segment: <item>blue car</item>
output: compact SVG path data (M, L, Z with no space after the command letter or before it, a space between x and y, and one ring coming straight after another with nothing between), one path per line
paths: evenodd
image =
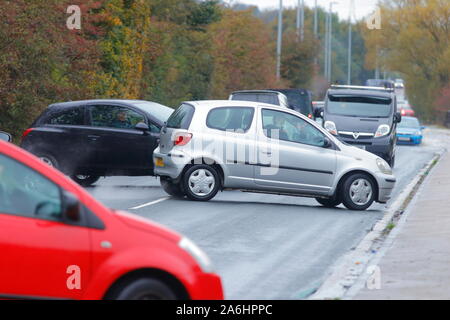
M422 131L425 127L421 126L419 120L414 117L402 117L402 121L398 124L397 129L397 144L410 144L417 145L421 144L423 137Z

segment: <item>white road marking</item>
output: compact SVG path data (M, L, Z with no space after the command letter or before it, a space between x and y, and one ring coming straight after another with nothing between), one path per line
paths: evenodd
M128 210L133 210L140 209L144 207L150 206L164 201L169 199L171 197L165 197L158 199L154 201L150 202L134 207L133 207Z

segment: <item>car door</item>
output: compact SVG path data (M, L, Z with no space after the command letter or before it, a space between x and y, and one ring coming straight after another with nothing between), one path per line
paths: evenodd
M159 128L148 120L145 114L129 107L116 105L89 105L89 109L91 125L91 135L92 142L96 147L95 166L101 168L107 172L115 174L151 174L153 170L152 150L157 147L157 139L159 136ZM150 132L145 132L134 127L139 123L144 123L149 126Z
M203 138L203 152L211 155L226 165L227 170L226 183L227 187L243 186L241 184L253 184L253 180L251 163L255 153L254 149L254 141L256 126L253 121L256 110L252 107L244 107L234 106L232 107L219 107L211 109L208 113L206 120L206 128Z
M61 189L46 177L15 160L5 155L0 154L0 250L2 257L0 264L0 296L8 298L59 298L76 299L82 297L90 276L91 260L91 253L89 231L85 228L66 224L62 222L62 202Z
M334 149L323 147L326 136L314 126L303 119L291 113L271 109L261 108L261 115L258 126L258 149L257 153L258 163L254 170L255 183L262 188L309 193L326 193L331 189L336 166L336 153Z
M78 167L82 167L91 161L86 128L85 110L83 105L63 109L49 116L44 122L44 129L39 135L39 140L33 142L33 152L41 156L48 154L57 159L59 168L66 173L72 174Z

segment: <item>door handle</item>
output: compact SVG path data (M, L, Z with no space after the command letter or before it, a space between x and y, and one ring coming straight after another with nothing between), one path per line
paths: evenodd
M95 141L100 138L100 136L94 135L88 135L88 138L93 141Z
M262 153L268 155L272 155L272 152L264 151L262 151Z

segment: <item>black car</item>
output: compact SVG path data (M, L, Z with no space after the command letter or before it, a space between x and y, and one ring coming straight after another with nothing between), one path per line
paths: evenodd
M23 135L21 147L32 153L48 164L57 168L83 186L88 186L94 183L102 176L126 175L130 176L153 175L153 163L152 159L153 151L157 147L161 128L174 109L152 102L136 100L87 100L52 104L48 107Z
M301 113L310 118L313 118L314 112L313 114L312 96L311 92L307 90L303 89L271 89L269 90L277 91L282 93L286 96L288 100L289 108L297 111Z
M364 149L377 155L385 160L393 168L395 161L395 148L397 140L396 131L397 123L401 122L401 115L397 110L396 96L393 89L377 89L365 87L345 86L333 86L328 90L325 100L325 107L316 109L316 116L323 117L323 124L324 128L344 142L358 147Z

